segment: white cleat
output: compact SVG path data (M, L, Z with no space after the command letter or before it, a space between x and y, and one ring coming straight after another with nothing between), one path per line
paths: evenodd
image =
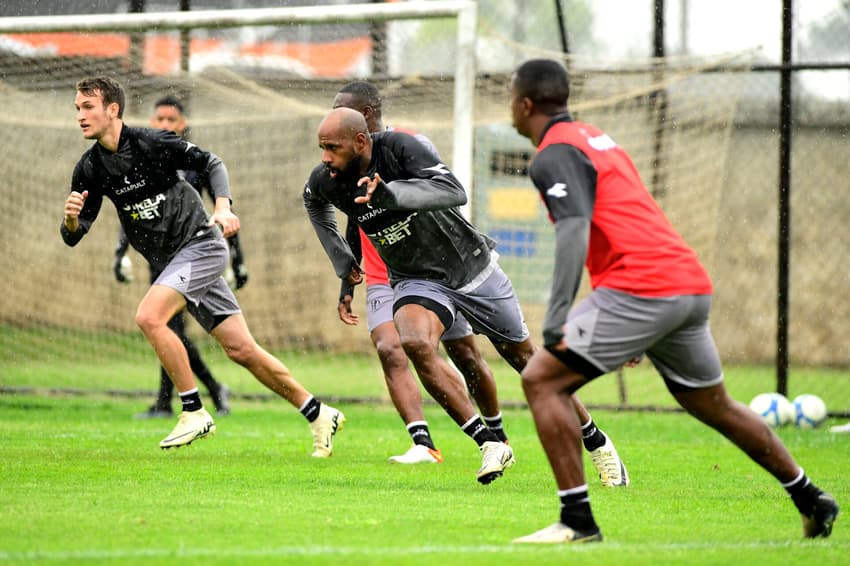
M198 410L190 412L184 411L180 414L178 423L169 435L161 441L159 445L163 449L188 445L195 440L201 438L213 435L216 429L213 419L205 409L202 408Z
M422 445L414 445L403 454L391 457L387 460L391 463L403 464L442 463L443 459L440 451L436 449L432 449Z
M316 420L310 423L313 435L313 457L324 458L331 456L333 452L333 444L336 433L342 429L346 419L342 412L323 403L321 403L319 415Z
M602 446L590 452L591 459L598 473L602 484L609 487L629 485L629 479L627 471L614 446L609 437L605 435L606 441Z
M830 427L829 431L833 433L850 433L850 422L847 423L843 425L838 425Z
M595 542L602 541L602 534L598 529L593 532L585 532L577 531L559 522L528 535L513 540L512 543L553 544Z
M515 464L515 460L511 447L501 442L487 441L479 448L482 455L482 465L477 473L477 478L479 482L486 485L503 475L504 470L511 467Z

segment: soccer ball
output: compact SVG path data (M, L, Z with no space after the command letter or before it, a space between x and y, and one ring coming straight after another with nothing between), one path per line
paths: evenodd
M753 398L749 405L750 409L760 416L765 423L772 427L777 428L794 421L794 409L786 397L778 393L762 393Z
M794 421L797 427L805 429L810 429L818 426L823 423L827 416L827 409L823 400L817 396L810 394L804 394L796 397L793 401L794 417Z

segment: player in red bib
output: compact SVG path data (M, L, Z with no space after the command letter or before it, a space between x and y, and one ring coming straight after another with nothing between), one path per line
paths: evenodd
M539 148L528 171L556 227L555 272L543 330L544 348L537 351L522 372L523 386L541 441L555 475L561 506L560 521L514 542L527 543L559 543L603 540L592 514L582 467L579 427L573 408L573 394L586 382L646 355L661 375L672 395L687 412L720 432L776 478L785 487L801 514L805 537L828 537L839 509L833 498L812 484L775 434L746 406L730 398L724 386L720 360L708 325L713 285L694 252L676 232L644 186L628 154L607 135L592 125L574 120L568 111L569 84L565 68L554 60L531 60L519 66L512 80L510 105L515 129ZM594 291L576 306L572 307L585 264Z

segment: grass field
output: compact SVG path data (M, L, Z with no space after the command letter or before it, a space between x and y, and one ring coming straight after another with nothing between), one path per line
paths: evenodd
M371 358L284 356L296 375L317 394L334 394L349 419L330 460L311 459L309 427L296 411L282 401L269 401L245 371L210 354L209 361L238 394L230 417L218 419L218 435L178 450L161 452L156 443L173 427L173 420L137 421L130 417L145 407L155 382L155 364L30 363L5 365L0 385L19 392L0 396L0 563L238 564L251 563L334 564L438 564L442 566L480 564L850 564L850 530L840 518L830 540L803 541L798 513L778 484L718 435L681 413L593 411L598 422L614 439L632 477L632 487L606 490L588 475L592 504L606 542L575 547L525 547L509 541L558 519L556 489L526 409L505 409L505 423L519 463L493 484L481 487L474 479L480 459L476 446L433 404L425 408L434 436L446 459L442 465L410 467L389 465L385 458L406 449L409 442L398 416L386 402L354 403L345 398L381 399L386 397ZM850 437L830 434L825 428L805 432L786 428L778 432L813 479L846 506L850 496L846 473L850 453ZM495 363L503 399L521 400L517 378ZM607 377L584 393L587 404L616 394L616 380ZM642 393L650 401L666 399L663 388ZM69 387L78 394L57 395L56 387ZM144 390L144 399L131 393Z

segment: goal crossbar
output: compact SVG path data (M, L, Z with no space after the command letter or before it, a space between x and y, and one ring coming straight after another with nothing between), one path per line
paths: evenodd
M247 9L79 15L10 17L0 19L0 34L74 32L94 33L103 32L131 32L188 30L196 28L218 28L265 25L343 23L453 17L457 19L455 81L454 90L453 173L466 188L471 190L473 149L473 106L477 17L477 6L474 0L435 0L394 3L336 5Z

